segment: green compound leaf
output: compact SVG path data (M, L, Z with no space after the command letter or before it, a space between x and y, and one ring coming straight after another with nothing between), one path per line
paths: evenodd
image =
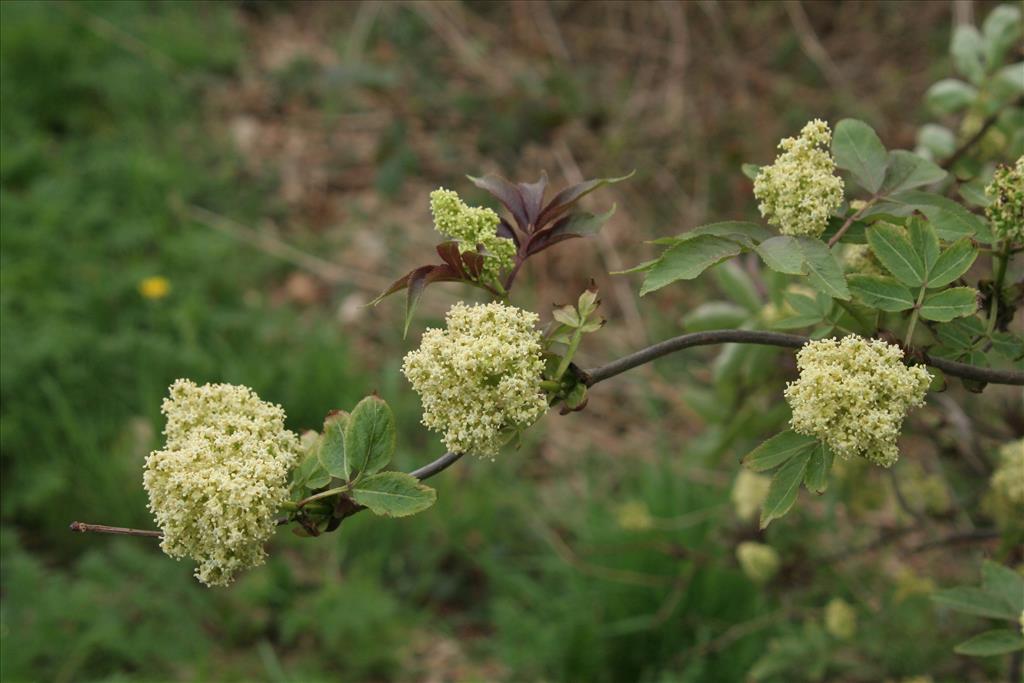
M760 520L760 528L765 529L772 520L782 517L791 509L796 500L800 486L803 481L808 464L812 454L811 449L807 449L793 457L775 473L770 484L767 496L763 505Z
M744 457L742 463L749 469L756 472L763 472L773 469L799 455L810 453L818 443L814 437L806 436L790 430L786 430L768 439Z
M824 493L828 485L828 478L834 459L834 453L823 442L818 442L811 454L804 477L804 484L808 490L820 495Z
M927 320L942 322L949 322L955 318L973 314L977 309L977 291L969 287L955 287L927 295L924 300L920 312L921 317Z
M1014 614L1019 614L1024 611L1024 576L1010 568L986 559L982 565L982 573L984 589L988 594L998 596Z
M935 288L945 286L962 276L973 264L978 254L978 250L970 239L965 237L958 240L940 254L928 276L927 288Z
M1007 4L995 8L991 11L983 22L982 29L986 61L989 68L993 68L1002 63L1006 53L1021 37L1022 14L1020 8Z
M325 422L323 434L320 439L318 454L319 461L326 472L332 476L347 480L349 476L349 470L346 463L345 432L350 417L348 413L339 412L330 416Z
M910 218L908 226L909 238L914 250L921 258L926 272L930 274L932 268L940 255L940 246L937 234L928 221L915 216Z
M661 288L676 281L694 279L710 267L739 254L742 250L742 246L736 242L729 239L711 235L701 235L678 243L666 250L659 259L650 266L640 291L641 296Z
M955 646L954 651L959 654L971 656L987 656L1000 655L1024 649L1024 637L1017 631L1009 629L993 629L975 636Z
M804 274L804 258L799 244L795 238L787 235L782 235L769 238L755 247L755 250L769 268L780 273L797 275Z
M889 151L885 179L882 185L881 192L885 194L906 190L935 183L945 178L948 173L934 163L911 152L903 150Z
M808 281L815 289L836 299L845 300L850 299L850 293L840 265L833 251L829 249L827 245L819 240L806 237L798 237L797 240L807 269Z
M865 189L873 194L878 192L884 180L888 161L888 154L876 133L867 123L854 119L842 119L836 126L832 142L832 152L839 168L849 171L855 180Z
M879 223L872 226L867 232L868 242L874 254L890 273L906 286L919 287L925 281L926 271L921 256L917 254L904 229L890 223Z
M396 429L394 415L386 402L377 396L368 396L358 403L351 414L344 436L344 479L349 480L377 472L389 463L396 448Z
M411 475L401 472L383 472L363 477L357 482L350 494L354 501L366 507L376 514L391 517L403 517L415 514L429 508L436 500L436 491L422 483Z
M901 210L905 212L916 210L924 214L933 225L939 237L946 240L955 240L965 236L974 236L978 241L989 243L994 240L986 222L980 217L972 213L956 202L940 195L916 190L908 190L891 195L878 207L881 212L888 207L897 211Z
M915 305L915 297L908 288L893 278L880 276L853 275L849 279L849 285L853 295L868 305L889 312L896 312L910 309Z
M969 586L959 586L934 593L932 599L937 603L956 611L977 616L1015 621L1020 618L1020 613L1011 609L999 595L994 595L980 588Z

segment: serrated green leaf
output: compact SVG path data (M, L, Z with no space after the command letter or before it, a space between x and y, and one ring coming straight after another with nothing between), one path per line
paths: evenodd
M383 472L361 477L350 493L355 502L366 507L376 514L391 517L403 517L418 513L430 507L436 500L436 491L422 483L411 475L401 472Z
M344 444L345 455L344 464L344 479L350 480L377 472L390 462L396 446L396 429L394 416L386 401L376 396L368 396L359 402L353 410L345 429Z
M834 454L824 443L818 442L811 454L804 477L804 485L811 491L820 495L826 491L828 484L828 478L834 459Z
M966 273L974 262L978 254L978 250L970 239L965 237L955 242L940 254L928 276L927 288L935 288L944 286L954 281Z
M951 43L950 52L957 71L975 85L980 84L984 79L986 69L985 68L984 44L980 32L971 24L960 24L955 28Z
M744 457L742 461L744 466L756 472L762 472L770 470L787 462L794 457L803 453L809 454L818 442L814 437L806 436L790 430L786 430L768 439Z
M971 586L960 586L940 591L932 595L932 599L939 604L959 612L990 618L1016 620L1020 617L1020 613L1012 610L1005 603L1000 596L992 594L979 588Z
M712 301L701 305L683 317L682 322L685 329L692 332L712 330L737 328L749 318L750 314L745 308L729 302L719 301Z
M769 268L779 273L799 275L804 273L804 258L798 242L793 236L779 235L768 239L756 246L755 250Z
M930 294L925 297L920 310L920 316L928 321L947 322L955 318L970 315L977 311L977 291L969 287L954 287Z
M939 182L946 177L947 172L931 161L905 150L895 150L888 153L888 163L884 181L882 185L881 192L885 194L906 190Z
M984 560L982 566L983 587L986 592L1002 599L1010 611L1019 615L1024 611L1024 576L1010 568L989 560Z
M904 229L890 223L877 223L867 230L868 242L874 254L886 269L902 283L909 286L918 287L925 281L926 274L924 265L921 258L915 251Z
M825 243L809 237L798 237L797 240L804 258L809 283L817 290L837 299L846 300L850 299L850 293L841 267L833 251L829 249Z
M914 251L920 256L926 272L929 278L931 269L937 260L940 253L940 246L938 238L932 226L925 220L917 216L913 216L908 221L908 235Z
M680 280L694 279L710 267L739 254L742 250L742 246L736 242L728 239L711 235L700 235L671 246L648 270L640 291L641 296Z
M832 299L823 294L818 294L814 298L795 292L786 292L783 296L786 303L798 314L802 316L816 316L820 319L828 315L832 309Z
M944 79L935 83L926 91L925 100L928 107L937 114L950 114L958 112L968 107L979 96L976 87L957 79Z
M916 190L909 190L890 195L878 210L884 210L887 205L902 206L904 211L917 210L924 214L930 221L939 237L946 240L955 240L965 236L972 236L982 242L989 243L993 240L986 222L980 217L972 213L956 202L940 195Z
M876 133L867 123L854 119L843 119L836 125L832 142L832 151L839 168L849 171L855 180L865 189L874 194L880 189L884 180L889 155Z
M349 479L349 468L346 462L345 439L345 429L350 417L347 413L338 413L325 422L324 431L319 441L318 458L324 470L332 476L345 480Z
M790 459L774 474L761 512L760 525L762 529L766 528L772 520L782 517L790 510L795 502L811 456L811 450L805 450Z
M772 322L770 326L773 329L783 330L804 328L816 325L822 321L823 316L798 316L789 316Z
M1019 631L1008 629L994 629L975 636L955 646L954 651L959 654L971 656L986 656L1001 655L1024 649L1024 638Z
M885 311L896 312L911 309L915 303L915 297L908 288L893 278L880 276L852 275L848 280L850 289L853 295L868 305Z

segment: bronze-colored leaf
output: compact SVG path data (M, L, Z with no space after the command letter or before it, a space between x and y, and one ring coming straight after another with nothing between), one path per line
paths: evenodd
M529 223L525 204L520 189L504 178L494 175L488 175L481 178L470 176L466 176L476 186L490 193L510 211L521 230L525 232Z
M588 180L565 189L558 193L541 212L536 222L537 228L541 228L552 222L564 214L584 196L604 185L618 182L630 178L636 172L634 171L627 175L615 178L603 178Z

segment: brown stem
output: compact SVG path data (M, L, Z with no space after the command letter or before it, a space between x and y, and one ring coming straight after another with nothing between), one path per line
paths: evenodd
M866 204L850 216L847 219L841 227L832 238L829 239L828 244L829 248L833 247L843 236L857 219L869 208L875 203L876 198L872 197Z
M986 118L980 129L958 148L954 152L954 153L939 166L945 170L948 170L965 154L982 139L991 127L997 122L999 117L1007 107L1016 107L1024 105L1024 96L1019 96L1016 100L1001 108Z
M96 524L91 524L75 521L70 524L70 530L82 533L91 532L146 537L161 538L161 531L137 529Z

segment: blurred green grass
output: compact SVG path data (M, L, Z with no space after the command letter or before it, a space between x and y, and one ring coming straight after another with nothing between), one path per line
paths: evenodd
M393 325L375 336L355 335L331 310L352 290L341 285L315 306L299 306L274 296L294 269L190 219L175 207L200 204L249 223L297 212L275 193L279 178L246 162L218 121L209 96L245 78L254 44L252 22L293 11L281 3L0 2L0 213L0 413L3 533L0 679L6 681L319 680L738 681L761 655L770 636L786 634L787 607L746 580L731 557L735 542L752 532L704 512L726 506L730 474L703 480L693 470L716 469L785 417L765 404L748 405L731 426L725 420L744 388L737 381L725 397L693 386L686 397L701 418L718 423L693 440L653 429L642 465L596 453L538 462L539 434L518 454L495 463L467 463L438 479L439 505L428 514L398 523L355 517L336 534L316 541L278 534L268 564L226 591L204 589L148 540L74 536L66 528L71 520L151 527L140 482L143 457L160 442L160 400L175 377L246 384L286 407L293 430L319 424L325 412L377 389L394 405L403 429L397 466L413 468L439 449L417 424L419 407L398 373L400 343ZM603 63L534 74L497 95L451 74L426 17L402 8L385 27L394 55L333 72L297 59L275 72L274 97L334 116L360 109L349 97L356 89L383 92L393 108L413 107L409 120L458 131L469 121L470 151L456 134L437 136L441 170L425 164L407 120L390 122L374 145L372 192L396 197L416 173L450 178L467 155L514 167L525 149L548 142L558 127L580 120L604 141L591 160L597 166L639 167L657 145L643 128L604 128L626 81L604 82ZM869 656L886 657L885 673L917 673L949 648L917 608L890 636L864 645ZM769 151L773 130L708 158L706 207L729 207L746 188L720 180L758 145ZM636 213L668 233L685 213L659 196L655 170L641 167ZM802 512L769 534L780 547L794 546L821 523ZM703 371L707 356L694 356L665 367L673 383ZM156 301L140 296L138 284L152 275L168 278L171 294ZM635 410L666 427L668 400L648 397ZM674 329L680 302L662 300L645 310L667 312L659 327ZM650 516L648 525L630 525L623 504ZM780 40L777 58L783 66L794 52L793 40ZM801 121L806 103L784 111L780 118ZM787 99L795 84L784 80L772 97ZM715 134L735 137L739 116ZM413 82L400 76L394 62L416 71Z

